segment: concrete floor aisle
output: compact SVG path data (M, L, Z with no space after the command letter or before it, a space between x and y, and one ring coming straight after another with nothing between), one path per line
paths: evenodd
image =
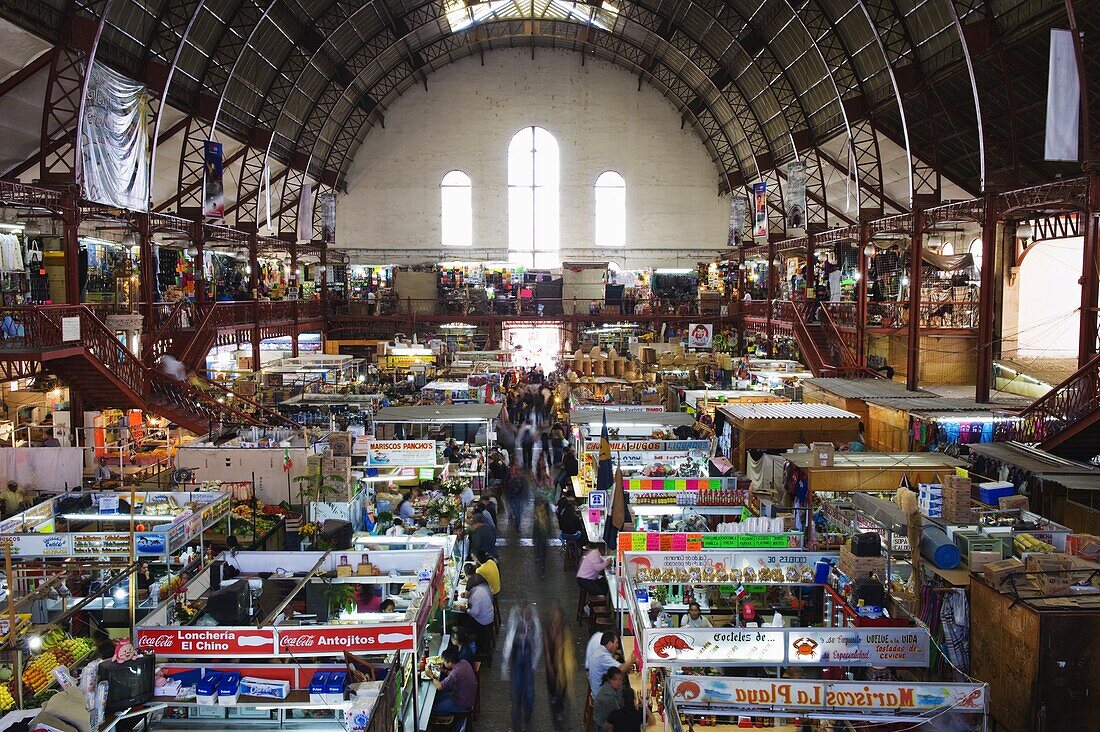
M587 626L578 626L575 621L577 594L574 572L562 570L562 557L558 547L550 546L545 576L541 576L537 567L531 537L532 502L528 499L518 536L513 529L510 515L501 518L498 545L500 549L502 586L499 601L503 624L497 640L497 648L492 667L481 669L481 711L474 725L477 732L503 732L511 729L511 686L509 678L502 678L502 653L509 611L523 598L534 604L544 629L548 622L550 607L555 603L560 603L573 636L577 663L577 670L561 730L572 732L583 729L583 718L586 678L583 667L585 646L588 640ZM550 732L553 727L548 701L544 658L540 660L535 677L534 709L530 728L531 732ZM557 535L557 529L554 521L552 535Z

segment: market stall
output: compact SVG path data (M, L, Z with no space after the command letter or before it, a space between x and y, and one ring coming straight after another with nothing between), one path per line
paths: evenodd
M306 474L308 457L314 454L320 435L312 435L303 429L260 427L239 427L202 437L180 448L176 460L177 467L192 470L202 479L225 475L246 476L254 483L256 497L266 503L296 502L295 479Z
M812 451L783 456L790 465L799 471L799 476L806 479L809 490L814 493L859 491L874 492L893 492L906 479L910 485L938 482L943 476L954 475L957 468L965 467L965 462L941 453L900 453L836 452L830 465L821 465Z
M746 470L748 450L785 450L796 444L816 442L837 444L859 441L858 415L837 408L830 405L791 403L787 404L744 404L720 406L716 411L714 429L717 436L717 454L727 457L737 470Z
M810 378L802 382L803 402L828 404L843 410L857 414L865 425L870 423L867 399L905 399L917 397L930 398L937 398L936 394L922 389L911 391L907 389L905 384L886 379Z
M677 412L618 411L609 414L607 422L613 461L627 476L637 473L654 476L677 475L684 477L699 477L706 474L706 462L710 453L711 445L708 439L692 439L693 416ZM572 437L580 465L578 496L585 495L594 486L599 450L599 440L604 414L603 410L598 408L574 409L569 416L573 427Z
M0 533L19 558L40 557L145 557L162 563L187 564L191 558L181 561L185 548L201 537L202 533L227 516L230 509L230 495L225 492L92 492L54 497L0 522Z
M1012 397L1003 397L997 404L979 403L971 399L939 397L917 397L913 398L870 398L866 400L868 415L866 423L868 444L873 449L886 451L929 450L942 450L952 444L959 445L1006 441L1014 439L1019 421L1012 413L1026 406L1028 400Z
M358 694L352 693L352 671L360 666L347 656L389 666L396 679L395 711L387 720L408 719L409 729L426 730L435 688L419 676L418 659L437 654L447 635L428 630L446 592L443 554L439 549L403 551L309 552L285 553L251 552L228 555L185 585L134 628L137 648L155 652L163 676L170 682L158 700L171 708L186 710L187 716L202 718L202 707L218 705L278 711L278 722L302 718L312 709L364 711ZM364 593L373 594L377 587L398 605L393 613L363 612L357 608ZM236 686L224 700L218 688L227 678ZM320 658L345 658L331 672ZM211 690L207 676L222 674ZM231 579L224 576L227 568L235 570ZM316 688L321 674L326 681Z
M750 550L702 551L689 549L675 552L623 552L620 573L642 663L641 691L674 728L683 713L693 725L724 723L732 727L761 726L767 718L781 725L812 717L867 723L921 722L951 712L966 714L959 720L973 729L985 723L985 687L979 683L953 685L929 670L934 653L928 628L904 615L879 617L880 622L866 625L832 625L838 616L824 610L829 603L846 605L848 601L832 588L837 576L829 570L834 554L791 550ZM709 608L703 627L675 627L665 619L677 614L686 599ZM709 668L743 668L739 676L713 676ZM763 617L756 607L770 608ZM732 617L731 628L723 620Z

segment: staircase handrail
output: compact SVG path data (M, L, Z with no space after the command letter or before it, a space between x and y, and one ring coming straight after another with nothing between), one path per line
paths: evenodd
M208 379L204 379L202 384L211 386L211 387L236 401L241 402L248 405L254 409L256 413L261 414L268 418L270 424L295 427L297 424L284 415L256 401L235 392L223 384L217 381Z
M826 370L827 366L811 335L805 322L804 315L796 302L792 301L779 301L788 303L792 313L791 321L793 329L808 365L818 377Z
M839 344L841 351L841 356L844 366L839 369L844 377L884 378L880 373L859 363L857 358L844 340L832 315L824 305L817 309L819 322L827 332L830 339Z
M55 318L58 326L58 340L60 344L62 319L68 317L78 317L80 321L80 336L79 345L115 375L124 385L141 398L145 395L148 382L148 368L129 349L104 322L99 319L91 309L84 305L67 305L54 307L44 311Z
M198 389L185 381L178 381L162 373L153 370L150 381L150 393L156 395L161 399L189 408L198 408L208 421L208 427L220 423L226 423L228 416L236 424L265 426L264 422L256 417L230 404L222 402Z
M177 301L170 311L168 315L151 334L148 341L148 347L142 358L148 364L154 364L162 356L167 353L174 339L178 337L183 328L183 314L185 310L190 308L191 303L189 299L184 298Z
M1100 354L1097 354L1072 374L1040 398L1021 411L1018 416L1022 418L1022 429L1024 433L1018 439L1027 442L1043 442L1055 436L1086 415L1100 408Z

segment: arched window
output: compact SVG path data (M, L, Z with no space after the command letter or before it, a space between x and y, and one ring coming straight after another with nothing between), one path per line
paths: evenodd
M983 245L981 237L977 237L972 240L969 249L969 253L972 255L974 263L974 270L977 276L980 277L982 267L983 255Z
M473 241L472 232L472 185L470 177L462 171L452 170L444 176L441 183L441 242L443 246L471 246Z
M626 185L623 176L614 171L606 171L597 178L594 189L595 195L595 237L594 241L596 246L618 247L626 246Z
M559 246L559 162L558 145L553 135L543 128L532 126L521 129L511 140L508 151L509 218L509 253L511 262L534 268L550 268L560 265Z

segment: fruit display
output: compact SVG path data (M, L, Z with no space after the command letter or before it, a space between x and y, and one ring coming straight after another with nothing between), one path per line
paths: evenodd
M62 631L55 629L43 637L43 652L33 658L23 671L22 682L36 695L50 687L55 680L52 670L60 666L71 668L94 652L95 648L91 640L86 638L67 638Z
M280 519L288 513L287 509L277 505L268 504L256 499L254 508L251 500L234 502L231 511L232 533L239 538L251 537L254 531L257 536L262 536L274 529ZM227 530L227 521L223 519L214 525L209 531L213 534L225 534Z
M0 684L0 711L5 711L9 710L15 706L15 701L7 684Z

